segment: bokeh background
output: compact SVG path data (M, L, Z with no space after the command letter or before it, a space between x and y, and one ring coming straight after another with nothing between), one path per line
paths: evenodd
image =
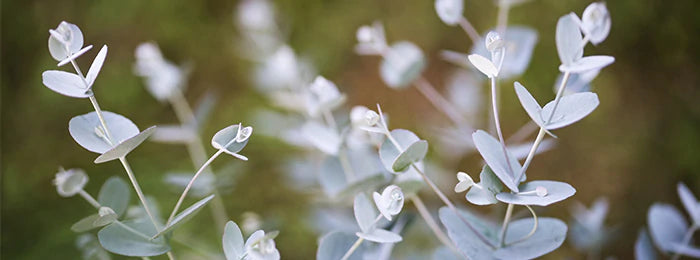
M193 69L185 96L193 103L208 90L215 90L219 100L202 136L206 140L223 126L249 120L255 110L271 104L253 88L251 63L241 58L236 51L238 33L232 18L237 1L133 1L68 1L2 0L2 135L2 216L1 259L77 259L79 255L70 225L93 210L80 198L60 198L51 183L58 166L84 168L91 178L86 190L95 195L104 180L113 175L124 176L119 163L93 164L94 154L81 148L70 137L66 124L71 117L91 111L89 102L60 96L41 85L41 71L56 68L47 48L48 31L63 20L79 25L88 44L109 44L109 54L95 90L103 108L128 116L141 128L156 124L175 123L177 119L168 105L159 103L148 94L141 79L132 74L135 46L144 41L156 41L167 58L177 63L191 62ZM638 229L646 222L646 211L655 200L681 206L675 191L677 182L683 181L700 196L700 66L700 2L694 0L658 1L607 1L612 18L612 30L608 39L597 47L588 46L585 53L614 55L617 62L605 69L594 82L594 89L599 95L602 104L588 119L557 132L559 141L555 149L536 157L529 173L539 179L549 178L569 182L579 190L571 199L547 208L542 214L570 220L569 208L574 200L589 204L601 195L610 198L611 210L607 223L618 228L618 236L602 254L625 259L632 257L632 248ZM273 1L279 14L279 23L296 52L310 59L320 74L335 82L348 96L348 105L372 105L379 102L392 117L393 127L413 129L429 141L436 136L423 125L441 116L415 89L398 91L387 88L378 76L378 59L354 54L355 29L378 19L384 22L389 41L408 39L422 48L428 58L429 67L424 75L439 88L454 66L441 60L437 54L444 48L468 53L471 43L461 29L444 25L437 17L431 0L281 0ZM300 151L277 140L255 135L244 152L251 160L236 167L232 193L223 197L230 217L238 222L245 211L257 212L264 220L266 228L282 231L276 241L284 259L313 259L318 237L306 222L313 197L290 186L282 167L283 159ZM519 79L541 100L553 98L552 87L559 63L554 43L555 24L560 16L572 11L580 14L590 1L534 0L510 10L510 24L525 24L538 30L539 38L529 70ZM164 212L176 201L176 194L162 185L163 172L174 170L192 170L185 147L147 143L128 156L145 192L158 198ZM502 120L507 136L528 120L508 82L504 82ZM496 9L493 1L465 0L465 15L482 32L495 25ZM185 226L196 233L194 239L214 250L220 249L220 241L206 211ZM479 159L474 153L459 160L454 170L477 172ZM566 244L547 258L583 258ZM424 196L433 211L441 204L426 190ZM93 50L78 63L86 69L97 50ZM213 166L222 170L232 159L218 159ZM438 153L431 151L429 158L439 164ZM452 195L453 200L466 204L462 195ZM443 190L450 190L453 183L447 182ZM454 178L450 172L444 179Z

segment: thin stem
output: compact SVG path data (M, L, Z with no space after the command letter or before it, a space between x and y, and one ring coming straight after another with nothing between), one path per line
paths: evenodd
M506 163L512 176L514 173L513 168L512 168L503 136L500 123L498 109L497 94L496 79L494 76L491 80L491 86L493 117L499 140L501 144L503 153L506 160ZM515 182L518 183L520 179L515 179Z
M224 149L220 149L206 161L195 174L192 178L188 184L180 197L177 202L169 217L167 222L166 223L166 227L171 222L175 215L178 211L188 192L191 188L193 184L196 179L206 168L212 162L222 153L224 152Z
M700 228L700 226L695 223L694 223L688 230L684 236L684 237L681 244L683 246L687 245L690 241L692 239L693 235L698 228ZM671 259L672 260L677 260L680 258L681 254L679 252L675 252L677 253L674 253Z
M338 127L333 115L331 111L327 109L324 109L323 114L323 116L325 120L331 128L337 131L338 131Z
M156 228L159 232L160 228L147 203L144 195L137 180L136 179L132 170L128 162L125 157L120 157L119 159L123 166L136 192L138 197L155 228Z
M94 207L97 209L101 208L101 206L99 202L93 198L90 194L83 190L80 190L79 194L89 203Z
M499 5L497 23L497 32L502 36L500 37L505 38L506 26L507 28L508 15L510 8L511 7L508 1L499 1Z
M342 260L347 260L361 244L364 240L364 238L360 238L362 237L358 238L348 251L345 253L341 259Z
M502 227L499 238L500 238L500 246L504 246L505 244L505 239L507 228L509 224L514 206L514 204L508 204Z
M170 102L172 107L181 124L185 127L189 127L193 130L195 130L196 119L195 115L186 99L181 91L178 89L171 95ZM206 151L199 135L195 133L194 139L186 143L186 146L194 167L198 167L206 162ZM214 196L211 209L212 215L218 226L224 226L228 218L223 200L219 193L218 188L214 187L213 190ZM214 175L212 168L207 168L206 172L208 172ZM221 229L217 229L221 233Z
M463 115L454 107L454 105L439 93L430 82L428 82L425 78L421 76L414 83L414 84L421 94L435 107L444 114L455 124L459 126L465 126Z
M533 217L534 222L533 227L529 233L525 236L519 239L518 240L508 244L509 245L510 245L522 242L528 239L533 236L536 231L538 227L538 218L534 210L529 205L525 205L532 215Z
M338 154L338 158L346 178L347 182L350 183L356 179L356 176L349 161L348 157L347 150L343 149L340 149Z
M466 18L467 17L462 17L459 21L459 23L460 27L464 30L471 40L472 40L473 44L475 44L480 41L481 37L477 31L473 26Z
M425 205L418 195L414 195L409 198L415 204L416 208L421 216L425 221L428 226L433 232L438 239L448 248L456 254L461 255L459 251L445 233L444 233L430 213Z
M458 217L473 233L477 235L482 242L492 248L497 248L475 228L471 224L470 222L466 220L453 204L439 189L427 176L423 171L418 168L415 164L411 164L414 170L415 170L420 174L423 179L446 205L455 213Z

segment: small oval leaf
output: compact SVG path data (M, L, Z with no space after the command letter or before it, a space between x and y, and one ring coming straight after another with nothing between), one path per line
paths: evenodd
M546 206L563 200L575 194L576 190L570 185L566 183L554 181L533 181L523 184L519 187L520 193L528 192L533 194L518 194L507 192L503 192L496 195L496 198L501 202L519 205L529 205ZM537 188L544 187L546 190L546 195L541 197L535 194Z
M98 231L98 238L103 248L113 253L121 255L138 257L162 255L171 250L163 237L152 240L149 238L156 233L156 229L150 221L145 219L132 220L121 222L115 222Z
M63 71L53 70L49 70L42 73L42 81L45 86L54 91L60 94L71 97L80 98L86 98L92 95L85 87L85 85L80 77L76 74Z
M374 229L367 233L359 232L356 233L357 236L369 241L380 243L396 243L402 241L402 237L395 233L386 230L380 229Z
M119 177L113 176L108 179L102 186L99 192L98 197L98 202L103 206L113 209L115 213L119 216L123 215L128 207L130 199L130 187L128 183Z
M412 144L396 158L392 166L392 170L396 172L402 172L408 170L406 169L412 165L410 164L416 163L422 160L426 156L428 149L428 142L424 140L420 140Z
M96 112L91 112L86 114L74 117L69 122L69 132L75 141L84 148L92 152L102 154L113 148L105 139L97 134L96 129L102 128L99 118ZM112 142L116 143L120 143L138 134L139 132L138 128L135 124L125 117L121 115L107 111L101 111L112 138Z
M513 243L528 235L534 224L533 219L527 219L521 219L513 221L508 227L505 240L507 246L499 249L494 252L494 257L502 259L533 259L544 255L560 247L566 237L567 227L563 221L553 218L539 218L538 223L538 228L532 236L521 242Z
M140 133L119 143L115 146L101 155L96 158L94 162L97 163L101 163L106 162L120 158L125 156L142 143L156 130L156 126L151 126Z
M240 229L236 223L232 221L228 221L226 224L222 240L223 248L225 256L227 260L239 260L244 258L245 252L244 241L242 233Z

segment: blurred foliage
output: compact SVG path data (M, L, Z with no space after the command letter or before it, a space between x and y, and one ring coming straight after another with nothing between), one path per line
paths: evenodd
M199 1L79 0L72 1L2 0L2 151L2 259L76 259L78 255L70 225L91 211L90 206L77 198L60 199L50 182L58 166L84 168L91 177L87 190L95 195L106 177L124 174L118 163L92 164L95 155L79 147L66 131L69 118L92 110L88 102L57 95L41 85L41 71L56 68L46 46L48 31L64 19L82 28L87 44L109 44L110 52L95 89L103 108L128 116L140 127L177 122L169 106L157 102L145 90L140 79L132 74L133 50L139 42L157 41L167 58L178 63L191 62L194 67L186 94L193 104L208 88L216 92L220 100L202 138L206 140L220 127L247 120L253 109L268 106L267 101L252 89L251 64L236 56L235 47L237 34L232 15L236 1ZM684 181L696 194L700 193L700 30L700 2L693 0L661 1L612 0L607 3L614 23L609 38L597 47L588 46L586 52L616 56L617 62L603 71L594 84L602 104L592 116L577 125L557 132L560 138L557 148L536 158L530 170L533 176L570 182L578 189L575 199L589 204L598 196L609 196L612 207L608 222L621 228L617 241L603 253L628 259L638 228L645 223L646 210L654 200L680 204L675 192L677 181ZM436 55L442 48L467 52L471 44L460 28L444 26L436 16L431 0L278 0L279 21L295 51L311 59L321 74L336 82L349 96L349 105L381 103L392 117L394 126L419 130L429 141L433 138L423 122L434 121L437 113L414 89L399 92L386 88L378 77L378 60L353 54L356 27L378 19L385 23L389 41L406 39L415 42L430 58L426 76L438 86L453 68ZM279 141L254 136L245 152L251 159L239 168L232 193L223 198L232 219L240 222L242 212L253 211L264 217L266 229L282 230L276 242L284 259L308 259L315 255L317 236L304 221L309 215L310 195L291 189L284 178L281 161L297 152ZM590 1L556 0L534 0L511 10L510 23L533 26L541 35L530 68L521 79L541 101L553 97L552 88L559 62L553 42L556 18L570 11L580 14ZM145 192L158 198L163 212L175 203L176 193L160 188L163 172L192 170L184 147L147 143L128 156ZM510 87L513 82L502 82L504 130L509 134L528 120ZM184 228L195 232L197 243L220 251L220 227L212 227L205 211ZM465 1L465 14L481 32L494 25L496 9L492 1ZM569 220L567 201L548 208L545 214ZM475 173L479 168L477 155L463 158L458 169ZM556 259L575 254L567 245L547 257ZM78 63L85 68L96 53L95 49ZM230 161L218 160L213 166L221 170ZM432 205L439 205L432 194L425 193ZM463 197L454 194L453 200L464 202ZM175 252L183 245L174 244Z

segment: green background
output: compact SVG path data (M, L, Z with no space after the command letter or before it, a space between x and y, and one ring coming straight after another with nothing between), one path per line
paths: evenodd
M97 46L78 62L85 70L101 44L109 45L109 55L96 84L96 94L103 108L127 116L140 127L177 122L169 106L153 99L132 71L134 48L143 41L157 41L166 58L178 63L191 62L194 66L186 95L193 104L206 90L214 90L220 100L202 135L205 141L219 129L240 121L247 122L255 109L270 106L265 98L252 89L252 64L236 56L237 30L233 22L234 1L144 1L140 0L42 1L2 1L2 136L2 216L1 259L74 259L79 257L69 225L92 212L91 206L77 198L59 198L51 181L58 167L84 168L91 178L86 190L94 195L107 177L125 175L117 162L93 165L94 154L81 148L69 136L67 126L69 118L91 111L89 102L58 95L41 85L41 71L56 68L47 48L48 31L64 19L81 27L87 43ZM594 83L601 102L600 108L579 124L557 131L559 142L554 150L536 157L529 173L533 178L567 181L579 190L573 198L545 209L542 214L569 220L568 208L575 199L589 205L598 196L608 196L612 207L607 223L619 228L618 237L603 253L625 259L630 258L637 231L645 222L647 208L656 201L680 204L675 191L677 182L683 181L700 196L700 92L698 76L700 56L700 2L693 0L661 1L612 1L607 2L613 20L609 38L597 47L588 46L585 53L613 55L617 62L602 71ZM441 116L416 90L395 91L385 87L378 75L378 58L354 55L355 29L376 19L383 21L390 41L411 40L421 47L430 60L425 76L439 87L454 66L438 59L439 50L448 49L467 52L472 44L460 28L444 26L435 13L432 0L374 0L310 1L276 0L280 26L288 35L289 44L300 54L309 57L320 73L336 83L349 96L348 105L382 104L384 111L392 115L393 127L413 129L430 142L434 138L424 125ZM251 160L237 168L232 192L223 198L232 219L239 221L242 213L250 210L263 216L266 228L282 231L276 241L284 259L309 259L315 255L317 235L302 221L309 217L311 194L294 190L283 178L282 159L300 152L274 139L254 135L244 152ZM580 14L590 1L554 0L534 0L511 10L509 23L533 26L540 35L529 70L520 79L540 101L553 98L552 87L559 63L554 43L555 24L560 16L572 11ZM172 170L188 171L192 169L184 147L147 143L128 156L145 192L158 198L164 212L174 204L177 195L161 185L162 173ZM509 135L528 120L508 82L503 82L502 119L505 135ZM465 14L482 33L495 25L496 8L492 1L465 0ZM220 241L206 210L183 228L194 232L193 240L219 251ZM466 156L454 171L478 172L478 155ZM567 244L547 257L557 259L567 256L580 257ZM434 211L439 204L436 197L427 191L423 196ZM221 170L233 159L218 159L213 166ZM462 196L453 193L452 200L466 204ZM396 248L414 245L422 241L406 241ZM438 154L432 150L428 157L439 163ZM453 183L447 181L442 190L450 190ZM174 245L176 252L183 247Z

